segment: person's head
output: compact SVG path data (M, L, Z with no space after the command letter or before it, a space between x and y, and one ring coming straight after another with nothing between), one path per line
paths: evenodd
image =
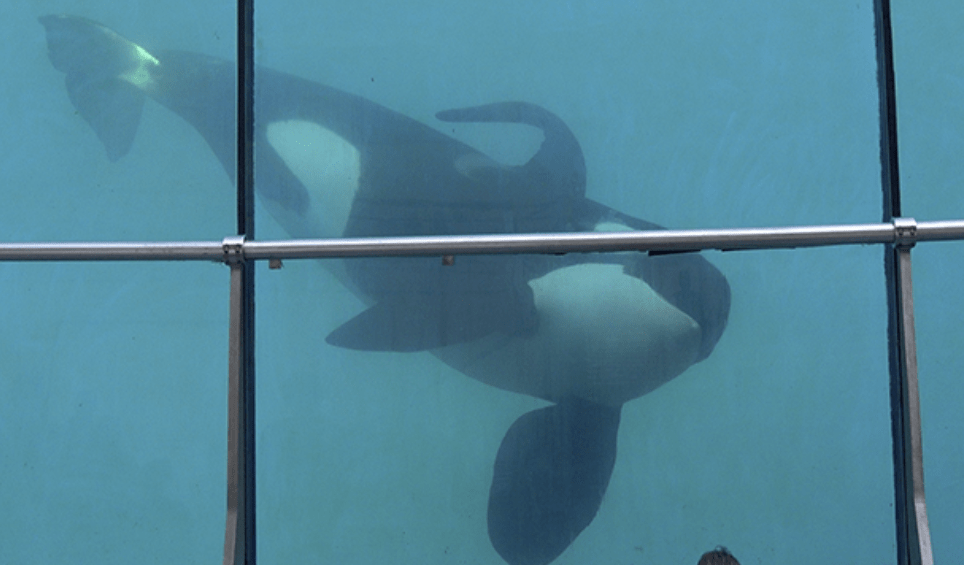
M711 551L704 553L701 557L697 565L740 565L736 558L723 546L719 546Z

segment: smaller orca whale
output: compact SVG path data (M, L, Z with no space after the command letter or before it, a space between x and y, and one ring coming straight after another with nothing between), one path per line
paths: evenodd
M597 515L615 465L621 405L658 387L710 355L726 327L731 294L725 277L698 253L654 256L638 253L606 254L461 256L450 266L435 258L378 258L323 262L367 307L328 335L330 345L370 351L427 351L469 377L503 389L544 399L552 404L523 415L511 425L496 454L488 506L488 531L493 547L509 565L546 565L560 555ZM579 143L564 121L544 108L525 102L504 102L438 112L437 119L447 122L501 122L533 125L545 134L540 150L522 166L507 166L426 125L359 96L259 66L255 83L255 188L266 209L292 237L359 237L589 231L654 230L662 227L621 213L585 197L586 167ZM181 50L150 52L97 22L74 16L42 16L52 66L65 73L69 99L98 136L111 160L122 158L133 144L144 101L150 97L190 123L206 141L232 181L235 175L235 63Z

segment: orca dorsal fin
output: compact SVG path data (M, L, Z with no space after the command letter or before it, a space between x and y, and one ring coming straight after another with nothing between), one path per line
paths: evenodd
M577 139L563 120L548 110L532 103L517 101L507 101L478 106L445 110L437 113L436 117L440 120L450 122L490 122L519 123L537 127L543 131L545 138L539 150L525 166L533 174L544 179L545 185L556 195L581 198L585 196L586 176L586 169L584 157Z

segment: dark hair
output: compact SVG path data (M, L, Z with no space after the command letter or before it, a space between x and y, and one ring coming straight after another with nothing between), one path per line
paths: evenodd
M732 555L726 547L722 546L717 546L714 550L704 553L701 557L697 565L740 565L736 558Z

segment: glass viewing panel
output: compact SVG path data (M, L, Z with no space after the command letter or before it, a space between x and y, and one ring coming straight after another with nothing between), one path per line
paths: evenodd
M417 226L400 214L385 211L370 227L348 220L352 205L383 206L386 200L421 207L444 199L477 210L497 198L539 207L571 189L634 216L677 228L876 222L880 219L879 132L872 3L845 5L828 1L787 5L646 3L567 4L496 1L475 6L366 1L362 3L314 2L296 10L266 3L257 10L256 62L264 68L256 87L256 124L262 143L256 146L257 190L271 221L259 222L261 236L410 234L439 226ZM564 230L558 211L549 209L539 224L531 212L522 212L498 225L497 231ZM445 231L455 233L492 229L454 210ZM461 112L455 110L508 101L529 102ZM361 208L353 221L371 212Z
M204 264L44 264L0 263L0 286L6 299L0 302L2 377L0 381L0 431L4 452L0 464L0 538L6 563L92 562L110 564L143 562L145 555L165 556L164 561L187 563L217 562L223 549L225 479L226 393L227 272L223 266Z
M960 399L964 398L960 377L964 364L960 343L960 322L964 305L958 289L964 267L960 259L963 243L955 242L917 246L913 252L916 325L923 435L925 482L930 527L936 563L952 560L964 549L964 543L959 534L964 498L964 486L960 479L960 470L964 464L964 450L961 446L964 430L960 417Z
M376 341L381 337L338 333L365 307L328 272L335 262L293 262L259 276L258 421L259 558L265 562L499 561L499 557L562 551L555 563L616 562L695 562L703 551L725 544L745 563L763 559L791 563L842 560L857 563L894 563L893 492L886 345L886 314L879 246L706 256L712 265L690 290L651 292L619 264L648 265L643 272L690 275L703 264L700 256L578 255L549 258L572 263L530 281L540 324L527 330L505 330L424 352L356 351L350 338ZM728 326L709 357L687 368L709 342L692 338L713 325L713 308L723 302L721 272L732 291ZM438 320L395 320L396 344L406 344ZM571 545L552 536L553 527L589 523ZM547 512L534 538L516 539L530 515ZM498 262L536 264L545 257L497 257ZM703 326L686 325L682 307L705 321ZM602 501L574 493L603 490ZM486 301L486 296L465 295L465 302ZM606 489L607 460L615 464ZM326 344L347 339L348 348ZM542 401L555 393L560 404ZM623 408L606 408L587 399Z
M727 545L743 561L893 563L893 494L884 301L879 247L735 254L514 256L293 262L259 276L258 387L259 557L266 562L483 561L530 558L557 562L691 562L716 545ZM258 7L255 166L260 238L574 231L876 222L880 213L877 109L872 4L720 5L497 2L472 7L413 2L314 3ZM4 409L3 550L21 562L85 559L126 564L152 553L185 562L219 559L224 523L226 277L223 266L0 264L4 295ZM4 81L4 182L18 192L0 211L2 241L217 239L234 232L235 58L233 6L87 4L73 16L47 16L16 6L13 21L42 21L7 30L15 81ZM934 523L953 523L951 510L938 510ZM935 402L922 373L923 406Z
M268 562L478 561L587 562L695 562L701 553L723 543L744 559L808 563L823 559L873 563L894 561L893 485L881 249L869 248L702 257L691 253L652 259L630 255L539 257L471 257L332 261L291 263L258 279L258 552ZM880 221L880 194L876 76L872 5L715 6L488 3L472 7L411 2L351 4L325 2L299 10L262 4L256 13L255 166L260 238L548 232Z

